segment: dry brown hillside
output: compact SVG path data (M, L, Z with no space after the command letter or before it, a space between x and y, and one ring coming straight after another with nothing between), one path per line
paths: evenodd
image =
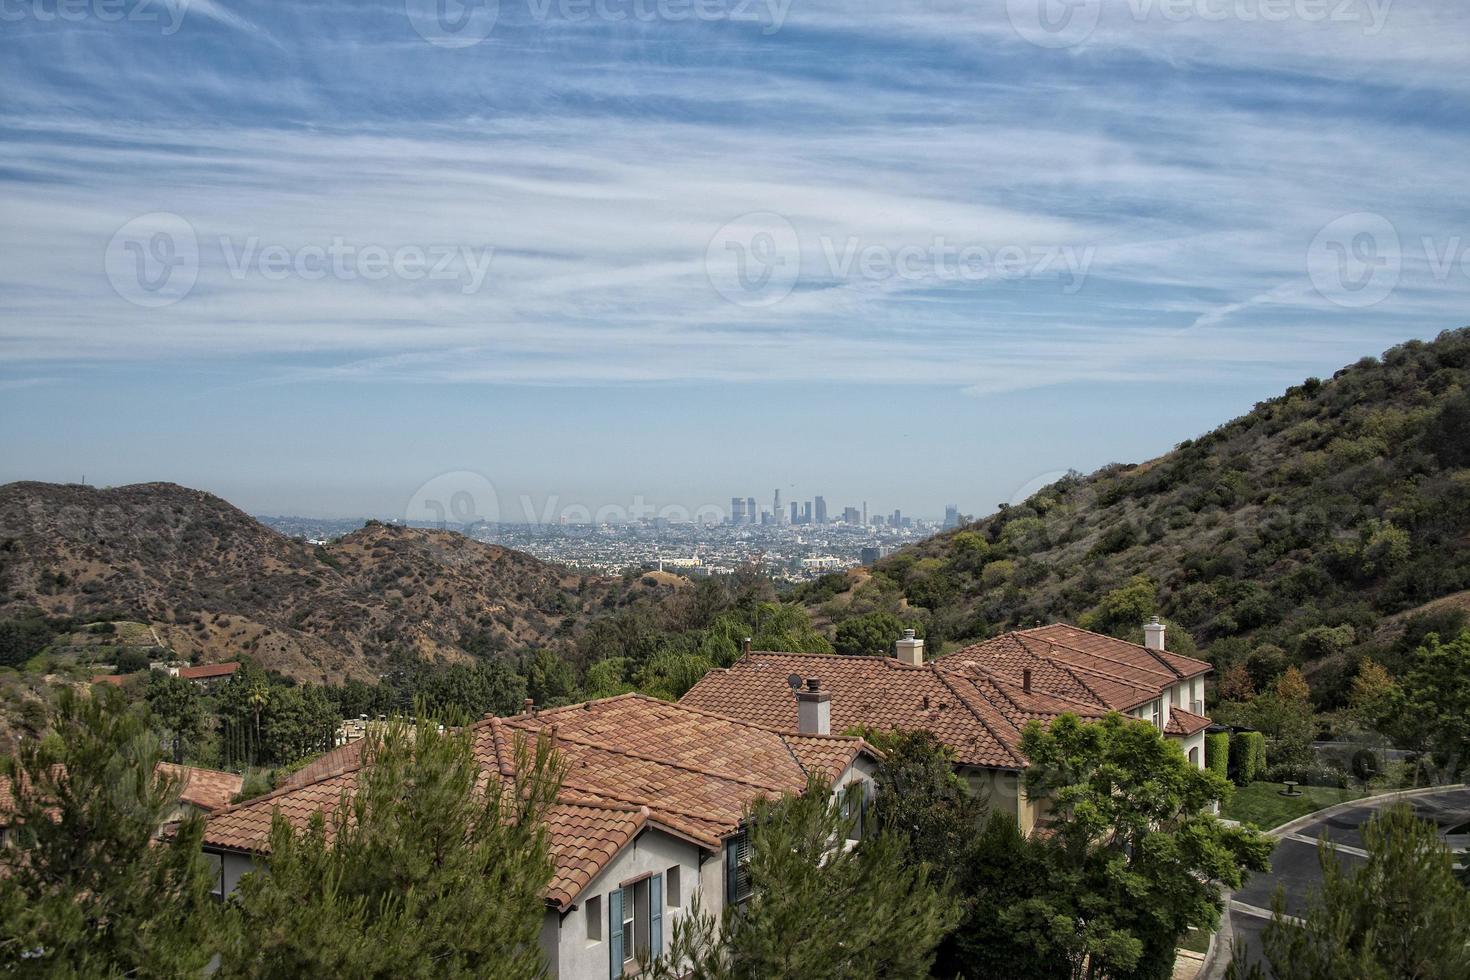
M467 539L457 534L372 523L329 545L317 547L280 535L214 495L164 483L109 488L24 482L0 486L0 620L42 612L88 620L130 619L152 626L162 641L184 655L210 662L248 654L263 665L307 681L373 676L378 659L395 647L459 660L467 648L483 652L548 642L569 616L578 616L604 597L608 582L579 579L523 553Z

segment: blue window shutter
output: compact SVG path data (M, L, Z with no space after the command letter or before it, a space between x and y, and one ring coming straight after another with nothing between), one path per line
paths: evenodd
M610 976L611 980L617 980L622 976L624 956L623 913L623 894L621 889L615 889L608 893Z
M738 862L738 848L736 840L732 839L726 842L725 856L726 888L726 904L733 907L738 902L738 879L739 875Z
M655 958L661 955L663 951L662 921L663 917L663 878L661 874L655 874L649 880L648 888L650 957Z

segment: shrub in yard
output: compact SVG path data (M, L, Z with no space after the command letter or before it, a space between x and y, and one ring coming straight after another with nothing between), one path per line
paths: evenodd
M1230 768L1230 734L1226 732L1210 733L1205 736L1206 766L1223 778L1229 778Z

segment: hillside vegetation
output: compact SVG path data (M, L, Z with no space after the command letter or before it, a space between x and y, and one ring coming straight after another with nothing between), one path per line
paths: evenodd
M452 660L548 643L609 596L613 582L572 576L529 555L442 532L374 523L327 545L314 546L280 535L213 495L165 483L109 488L16 482L0 488L0 666L17 666L43 636L57 649L75 645L71 637L46 633L45 624L72 632L80 625L126 620L142 625L149 640L182 657L206 662L248 655L261 666L301 680L322 681L376 676L384 657L394 652Z
M1343 369L1328 380L1308 379L1250 412L1147 463L1110 465L1086 477L1075 473L988 518L899 551L861 573L830 576L799 591L821 624L841 631L844 622L883 615L905 617L926 629L932 648L1057 618L1136 640L1145 615L1163 614L1173 626L1169 644L1177 649L1206 648L1219 666L1248 661L1264 682L1292 661L1306 665L1319 700L1340 701L1347 678L1365 652L1391 663L1432 627L1448 633L1464 620L1462 591L1470 589L1470 340L1469 329L1444 333L1432 343L1410 342Z

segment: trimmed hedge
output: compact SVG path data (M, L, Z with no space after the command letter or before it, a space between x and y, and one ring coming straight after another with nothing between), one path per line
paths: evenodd
M1252 781L1263 778L1267 770L1266 744L1264 734L1260 732L1249 732L1242 735L1249 747L1248 757Z
M1239 785L1246 785L1261 778L1267 770L1264 735L1259 732L1240 732L1230 736L1229 753L1229 763L1230 777Z
M1230 736L1228 732L1208 733L1205 737L1205 748L1206 766L1224 778L1230 778Z

